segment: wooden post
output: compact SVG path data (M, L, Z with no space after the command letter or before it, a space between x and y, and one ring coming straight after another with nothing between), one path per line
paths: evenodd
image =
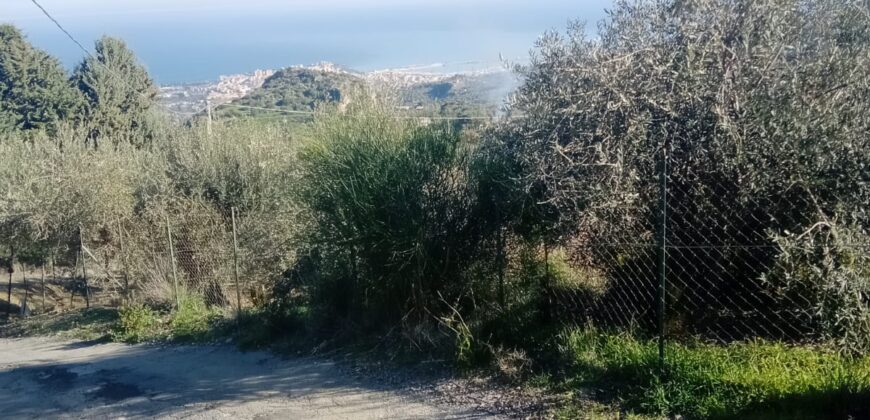
M14 246L10 246L10 257L7 268L8 276L7 301L7 306L6 311L7 319L11 314L11 310L12 304L11 300L12 290L12 284L14 269L14 263L15 253Z
M70 309L74 309L74 301L75 289L77 285L76 280L77 273L79 265L80 256L79 253L76 253L75 258L74 268L72 272L71 281L74 283L70 289L71 293L70 294Z
M42 302L42 306L41 304L42 313L46 313L46 296L45 273L46 275L45 267L45 263L44 260L41 266L41 280Z
M123 236L123 229L119 218L117 222L118 228L118 233L119 249L122 255L123 261L124 290L124 298L125 302L129 302L130 298L129 281L129 262L124 245Z
M172 271L173 281L173 285L176 303L176 309L180 308L180 299L178 289L177 271L176 266L172 237L171 229L168 216L169 215L165 215L166 223L168 242L170 254Z
M26 271L22 266L22 278L24 290L24 297L20 307L20 312L22 317L26 317L28 309L27 309L29 294L28 284L26 275Z
M233 236L233 246L234 276L236 289L237 301L237 317L240 321L241 317L241 297L239 276L238 259L237 232L235 212L235 207L231 207L231 212Z
M79 246L80 244L79 252L81 257L82 273L82 277L84 284L85 292L84 290L84 295L86 302L86 308L90 308L90 291L87 277L86 266L86 262L83 239L83 231L80 225L79 228Z

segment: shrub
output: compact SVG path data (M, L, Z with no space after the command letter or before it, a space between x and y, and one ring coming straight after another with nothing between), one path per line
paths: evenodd
M322 116L315 125L312 141L306 144L300 154L301 173L300 196L311 217L310 242L322 254L322 277L318 285L322 292L327 286L331 291L319 296L331 301L332 313L341 317L352 313L364 315L361 320L399 320L411 310L418 319L428 316L426 311L438 302L437 292L446 290L472 256L475 245L475 225L469 217L470 198L465 188L464 154L458 133L439 125L422 126L394 115L381 104L362 99L349 105L345 114Z
M115 331L113 331L112 336L114 340L131 343L135 343L147 340L154 337L155 330L160 322L160 317L158 313L146 305L139 304L122 307L119 312L119 317Z

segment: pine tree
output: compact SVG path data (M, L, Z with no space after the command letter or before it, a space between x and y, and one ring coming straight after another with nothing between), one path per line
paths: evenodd
M0 25L0 132L20 130L45 129L53 130L58 122L65 120L77 112L80 102L80 95L69 82L67 75L58 60L45 52L30 45L20 31L12 25Z
M88 128L89 140L96 147L103 141L109 141L114 145L125 142L140 147L148 144L153 137L154 117L152 111L157 93L155 85L145 69L138 61L135 55L122 40L109 37L104 37L96 42L95 54L84 59L74 72L73 79L85 97L86 103L85 111L82 115L82 124Z

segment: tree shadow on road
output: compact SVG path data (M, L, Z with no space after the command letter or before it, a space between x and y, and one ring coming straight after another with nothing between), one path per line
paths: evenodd
M82 346L37 339L10 340L0 344L0 357L15 364L0 369L0 412L4 418L87 417L145 417L186 415L249 417L257 415L278 418L446 418L455 419L482 418L484 414L467 411L438 411L420 401L397 385L387 385L345 376L332 362L311 358L281 360L262 352L240 353L227 346L181 346L98 344Z

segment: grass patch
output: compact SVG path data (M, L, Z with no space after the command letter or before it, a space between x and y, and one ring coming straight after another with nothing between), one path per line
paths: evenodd
M625 407L636 413L658 415L680 414L696 418L756 417L761 418L844 418L849 415L860 417L870 415L870 358L848 358L826 349L807 347L796 347L761 341L720 346L700 343L688 344L669 343L666 348L666 363L663 370L659 364L657 343L653 340L638 339L627 334L607 334L591 329L579 329L562 334L562 352L570 365L568 377L562 385L568 389L583 389L594 385Z
M218 330L223 330L217 325L223 317L222 311L215 307L209 307L201 296L190 294L181 297L177 310L172 313L170 324L170 330L173 339L181 341L196 342L208 341L215 338Z
M182 298L180 307L173 312L140 304L129 305L119 309L105 308L78 309L64 312L43 314L22 318L15 318L0 325L0 337L15 337L48 336L71 340L104 340L128 343L136 343L148 341L173 340L184 342L201 342L214 340L223 337L230 337L237 333L235 318L228 318L221 308L209 307L198 295Z
M64 339L95 340L110 337L114 327L119 318L118 310L111 308L92 308L88 309L78 309L61 313L47 313L13 320L0 327L0 336L5 337L52 336Z

